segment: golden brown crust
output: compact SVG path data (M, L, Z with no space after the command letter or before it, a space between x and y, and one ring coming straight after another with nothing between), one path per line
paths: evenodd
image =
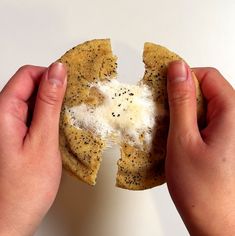
M100 165L103 150L107 142L89 131L75 128L70 122L65 110L83 103L89 105L96 106L103 102L103 97L98 91L90 89L90 83L94 83L99 81L112 79L116 74L116 57L112 54L110 40L92 40L79 45L69 51L59 60L67 66L68 74L68 84L61 114L60 125L60 147L62 155L64 167L81 180L94 186ZM166 82L167 66L172 61L181 59L178 55L161 46L151 43L145 43L143 55L143 60L145 64L145 73L142 82L149 86L153 90L154 98L158 111L152 144L151 151L141 150L124 142L121 146L121 157L118 161L118 171L116 181L116 185L122 188L134 190L140 190L150 188L161 184L165 182L165 172L164 168L165 164L166 146L169 122L167 93ZM198 119L204 116L203 100L197 80L195 80L196 86L198 106Z
M98 172L102 156L102 152L105 146L105 141L100 138L95 136L90 132L76 128L70 124L69 119L65 110L83 103L96 106L102 101L102 96L95 91L91 91L89 84L97 82L101 80L105 80L113 78L116 74L116 57L112 54L110 40L106 39L103 40L94 40L86 42L75 47L64 54L59 60L61 62L66 65L67 69L68 79L67 88L62 109L60 123L60 147L62 155L63 165L67 169L80 179L89 184L94 185L96 181L97 172Z
M178 55L159 45L151 43L145 43L144 47L143 58L145 65L145 73L142 82L148 85L153 90L154 98L159 114L157 114L153 141L152 142L152 148L150 152L145 152L127 144L123 144L121 147L121 158L118 162L118 171L116 183L117 186L127 189L136 190L141 190L153 187L165 183L165 163L167 139L168 130L169 124L167 92L166 80L167 74L167 68L169 63L175 60L179 60L181 59ZM198 118L203 117L203 100L197 80L195 80L196 86L198 106Z

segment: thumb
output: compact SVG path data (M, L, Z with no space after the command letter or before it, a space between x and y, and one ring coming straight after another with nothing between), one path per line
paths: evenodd
M33 117L29 131L31 138L39 142L45 142L49 145L53 144L58 141L59 121L61 107L66 88L66 70L63 64L56 62L51 65L46 72L43 77L40 83L39 88L37 95Z
M194 81L192 77L191 71L188 65L182 61L176 61L169 64L168 68L167 83L168 97L170 112L170 131L169 129L170 134L174 133L174 135L181 136L187 135L190 133L198 131L197 120L196 98L196 94Z

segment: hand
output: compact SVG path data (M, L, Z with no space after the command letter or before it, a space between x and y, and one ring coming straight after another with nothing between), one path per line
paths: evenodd
M235 235L235 93L232 87L222 76L217 70L209 68L199 68L193 69L200 83L202 91L207 102L207 125L205 129L199 131L197 124L195 90L189 67L180 61L170 64L168 71L168 92L170 111L170 124L167 153L166 166L166 172L167 182L170 193L177 208L191 235L227 235Z
M61 160L58 145L58 134L59 118L62 102L66 87L66 71L62 64L58 63L54 63L48 69L43 67L29 66L25 66L18 70L5 87L0 94L0 199L0 235L22 235L20 236L32 235L38 225L50 207L56 195L60 181L61 173ZM32 119L30 115L32 102L35 92L37 93Z

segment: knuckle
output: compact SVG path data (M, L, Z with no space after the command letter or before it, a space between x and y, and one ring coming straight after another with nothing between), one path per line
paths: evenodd
M217 68L213 67L207 67L208 73L210 73L214 75L217 74L215 75L221 74L219 70Z
M18 69L18 71L16 72L23 73L30 70L32 67L32 66L27 64L22 66Z
M194 144L199 145L199 143L198 139L192 131L188 130L189 131L185 131L179 134L176 134L175 140L176 139L179 146L181 147L185 147L190 148L195 146L196 145Z
M175 105L182 105L189 102L191 99L191 97L188 91L177 91L173 93L172 93L169 99L169 104L174 106Z
M57 91L53 90L49 90L51 91L45 91L39 92L38 97L38 99L45 103L49 105L54 106L59 103L60 99L59 99Z

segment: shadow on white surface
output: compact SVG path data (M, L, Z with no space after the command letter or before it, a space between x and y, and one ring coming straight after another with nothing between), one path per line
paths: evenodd
M150 191L133 191L123 190L115 187L116 161L119 153L116 148L112 148L105 153L102 165L98 178L98 182L95 187L91 187L77 180L68 174L64 173L60 189L56 200L53 206L39 228L36 236L47 236L51 235L66 236L80 235L89 236L104 236L108 235L117 236L127 236L131 235L140 236L146 235L150 236L157 235L163 235L161 226L159 222L158 212L156 210L155 204Z

